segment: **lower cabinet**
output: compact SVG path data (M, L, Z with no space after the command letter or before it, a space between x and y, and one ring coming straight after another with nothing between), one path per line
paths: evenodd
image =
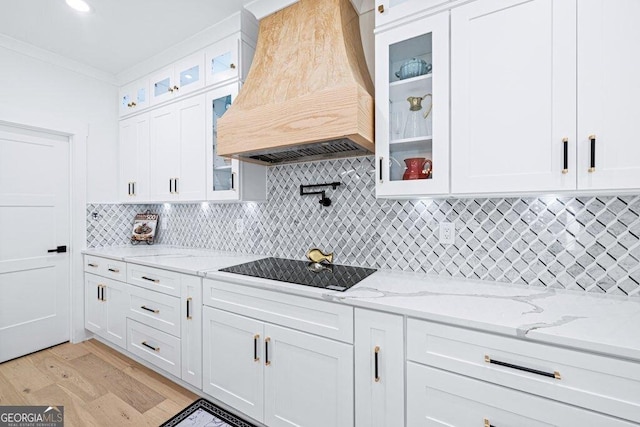
M360 309L355 309L355 341L354 345L355 359L355 422L357 427L375 427L400 426L404 425L404 352L403 316Z
M154 268L122 263L119 267L129 284L94 274L85 272L85 327L100 337L124 349L197 388L202 389L202 280L198 277ZM98 270L101 265L112 265L112 261L96 257L84 256L89 259L86 267ZM128 277L123 273L128 269Z
M518 426L522 427L555 426L592 426L629 427L637 425L629 422L558 402L438 369L411 362L407 362L407 427L420 426Z
M353 368L353 349L352 345L283 327L211 307L204 306L203 311L203 391L268 426L352 426L354 417Z
M115 280L88 273L85 273L85 328L96 334L104 339L117 345L122 348L126 348L126 326L125 313L128 308L127 302L128 296L126 284Z

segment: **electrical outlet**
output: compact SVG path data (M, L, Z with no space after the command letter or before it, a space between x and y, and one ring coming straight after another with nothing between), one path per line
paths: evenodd
M453 244L455 241L455 227L454 223L446 222L441 222L439 230L439 243L444 244Z
M244 223L243 219L236 219L235 223L236 227L236 233L240 234L244 232Z

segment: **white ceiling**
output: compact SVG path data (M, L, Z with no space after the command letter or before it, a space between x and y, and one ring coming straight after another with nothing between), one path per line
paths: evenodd
M251 0L86 0L94 10L88 14L82 14L69 8L63 0L3 0L0 16L0 33L68 58L113 75L117 74L153 56L237 12Z

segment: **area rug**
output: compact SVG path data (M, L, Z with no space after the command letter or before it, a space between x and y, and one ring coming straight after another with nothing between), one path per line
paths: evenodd
M190 405L172 418L161 425L160 427L256 427L256 426L243 420L210 402L205 399L201 398Z

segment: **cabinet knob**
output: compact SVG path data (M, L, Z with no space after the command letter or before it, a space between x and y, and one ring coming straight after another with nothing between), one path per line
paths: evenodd
M230 66L231 69L235 69L236 67L237 66L233 63L231 63Z
M167 90L169 91L167 92L172 92L175 90L171 87L170 86Z
M380 4L378 7L378 12L382 14L383 12L384 14L384 5Z
M138 105L134 102L131 102L131 105L129 106L134 107Z
M173 86L173 90L178 91L179 89L179 87L177 86Z

